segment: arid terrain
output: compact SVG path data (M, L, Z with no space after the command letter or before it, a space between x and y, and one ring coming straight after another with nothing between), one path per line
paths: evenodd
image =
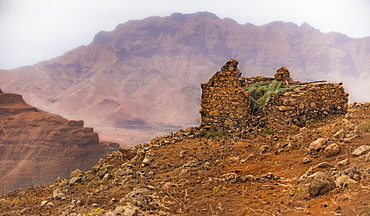
M200 83L207 81L219 68L220 64L231 58L239 59L241 72L246 76L255 76L259 75L270 76L279 68L283 66L289 68L294 79L304 81L326 80L330 82L344 82L345 88L350 94L350 100L360 102L370 100L364 93L369 91L369 45L370 37L352 38L337 32L323 33L306 23L301 25L285 22L274 22L260 26L249 24L240 24L229 18L221 19L214 14L205 11L192 14L183 14L177 13L164 17L151 17L141 20L134 20L119 25L111 32L100 32L96 34L91 44L74 49L61 56L29 66L7 71L0 70L0 86L5 92L21 94L28 103L42 110L58 114L70 119L82 119L89 125L107 125L111 127L129 129L136 134L136 129L152 127L157 128L179 127L185 128L189 125L199 125L199 115ZM119 144L126 145L138 144L142 140L149 141L148 136L139 131L140 138L126 139ZM109 132L115 140L121 135L113 130Z
M154 215L370 215L370 143L370 103L348 103L368 100L369 80L369 37L355 39L339 33L323 33L305 23L299 26L292 23L274 22L261 26L250 24L241 25L228 18L221 19L207 11L193 14L175 13L167 17L152 17L119 25L113 32L98 32L90 45L79 47L53 59L8 71L0 69L0 121L0 192L0 215L124 215L129 216ZM226 63L218 72L219 64L228 59Z
M305 127L292 126L280 131L267 131L262 128L250 132L242 139L238 134L216 133L205 132L196 128L190 128L152 139L150 143L127 148L108 154L95 165L90 171L84 172L77 170L71 173L70 179L58 179L52 184L2 194L0 201L0 212L4 215L170 215L370 215L370 207L368 200L370 193L370 146L368 142L370 138L370 104L355 104L350 107L348 114L330 116L326 118L309 121Z
M84 121L70 121L58 115L42 111L24 102L22 96L17 94L3 93L0 89L0 161L1 165L0 170L0 183L1 187L0 191L9 190L14 190L18 188L25 188L35 184L39 185L52 181L57 177L68 177L70 172L77 168L84 170L88 170L96 161L107 153L118 149L119 145L117 143L101 142L97 134L90 128L84 127Z

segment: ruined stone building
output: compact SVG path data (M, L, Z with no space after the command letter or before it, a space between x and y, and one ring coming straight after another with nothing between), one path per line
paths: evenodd
M269 77L259 76L247 78L242 77L240 72L237 67L239 61L231 59L207 82L201 84L202 91L201 106L201 127L208 130L214 131L231 132L240 131L254 126L265 127L278 124L281 125L294 124L299 126L303 126L310 120L336 114L343 114L347 113L348 107L348 95L341 84L327 83L322 81L305 83L295 81L290 77L290 73L288 69L283 67L279 69L273 78Z

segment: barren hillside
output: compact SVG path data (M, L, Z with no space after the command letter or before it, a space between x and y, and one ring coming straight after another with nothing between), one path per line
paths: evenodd
M370 194L369 147L367 143L369 139L370 111L369 104L358 104L351 108L346 116L334 116L318 121L311 121L307 126L300 129L290 129L272 134L266 131L250 133L249 138L241 139L231 134L206 133L192 128L154 139L148 144L139 145L131 148L122 148L118 151L107 155L90 171L84 172L77 170L71 173L71 179L57 179L54 184L1 195L0 210L3 215L78 215L82 214L95 215L115 215L120 213L126 215L305 215L366 215L370 213L368 199ZM320 137L326 140L318 151L314 152L313 145ZM330 150L335 143L339 148L339 152ZM347 131L342 137L338 137L337 131Z

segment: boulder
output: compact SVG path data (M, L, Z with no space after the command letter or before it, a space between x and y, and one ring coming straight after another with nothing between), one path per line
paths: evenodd
M340 148L338 144L334 143L326 147L325 148L323 152L326 157L335 156L339 154L340 150Z
M352 154L352 155L358 157L356 156L360 156L370 151L370 146L368 145L362 145L356 149Z
M344 188L349 186L350 185L357 184L357 181L356 181L352 179L347 175L342 175L338 177L335 181L336 187L340 188Z
M336 186L335 182L331 179L327 177L323 177L319 179L314 179L310 184L308 190L310 197L315 197L323 195L336 188Z
M317 153L325 148L325 145L327 141L327 139L323 138L318 138L318 139L310 143L309 148L309 153L312 154L317 154Z

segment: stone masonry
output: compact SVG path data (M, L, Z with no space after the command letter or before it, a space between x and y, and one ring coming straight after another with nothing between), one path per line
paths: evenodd
M256 118L257 120L257 126L268 128L273 125L280 125L284 127L288 124L294 124L298 126L305 126L306 122L310 120L324 117L335 114L343 114L347 113L348 107L348 95L341 84L317 82L304 83L293 81L287 68L283 67L279 69L273 78L261 76L247 78L241 77L241 72L237 69L238 61L234 59L230 59L208 82L201 84L202 91L201 106L201 127L207 130L225 132L234 132L244 130L252 126L256 126ZM246 89L254 84L268 85L275 80L278 81L280 85L284 85L288 90L272 94L267 103L258 111L251 109L251 93Z
M331 83L321 83L317 84L308 84L300 86L291 91L276 95L272 97L264 109L264 114L267 121L270 125L273 124L285 122L286 125L291 122L299 126L305 126L307 121L314 119L318 119L335 114L346 114L348 110L348 93L345 92L342 85Z
M249 94L245 89L245 83L240 71L237 68L238 62L233 59L229 61L206 83L201 83L202 92L201 105L202 109L200 110L201 116L201 126L212 131L222 131L226 132L240 130L247 126L247 122L250 116L250 108L248 104L250 103Z

